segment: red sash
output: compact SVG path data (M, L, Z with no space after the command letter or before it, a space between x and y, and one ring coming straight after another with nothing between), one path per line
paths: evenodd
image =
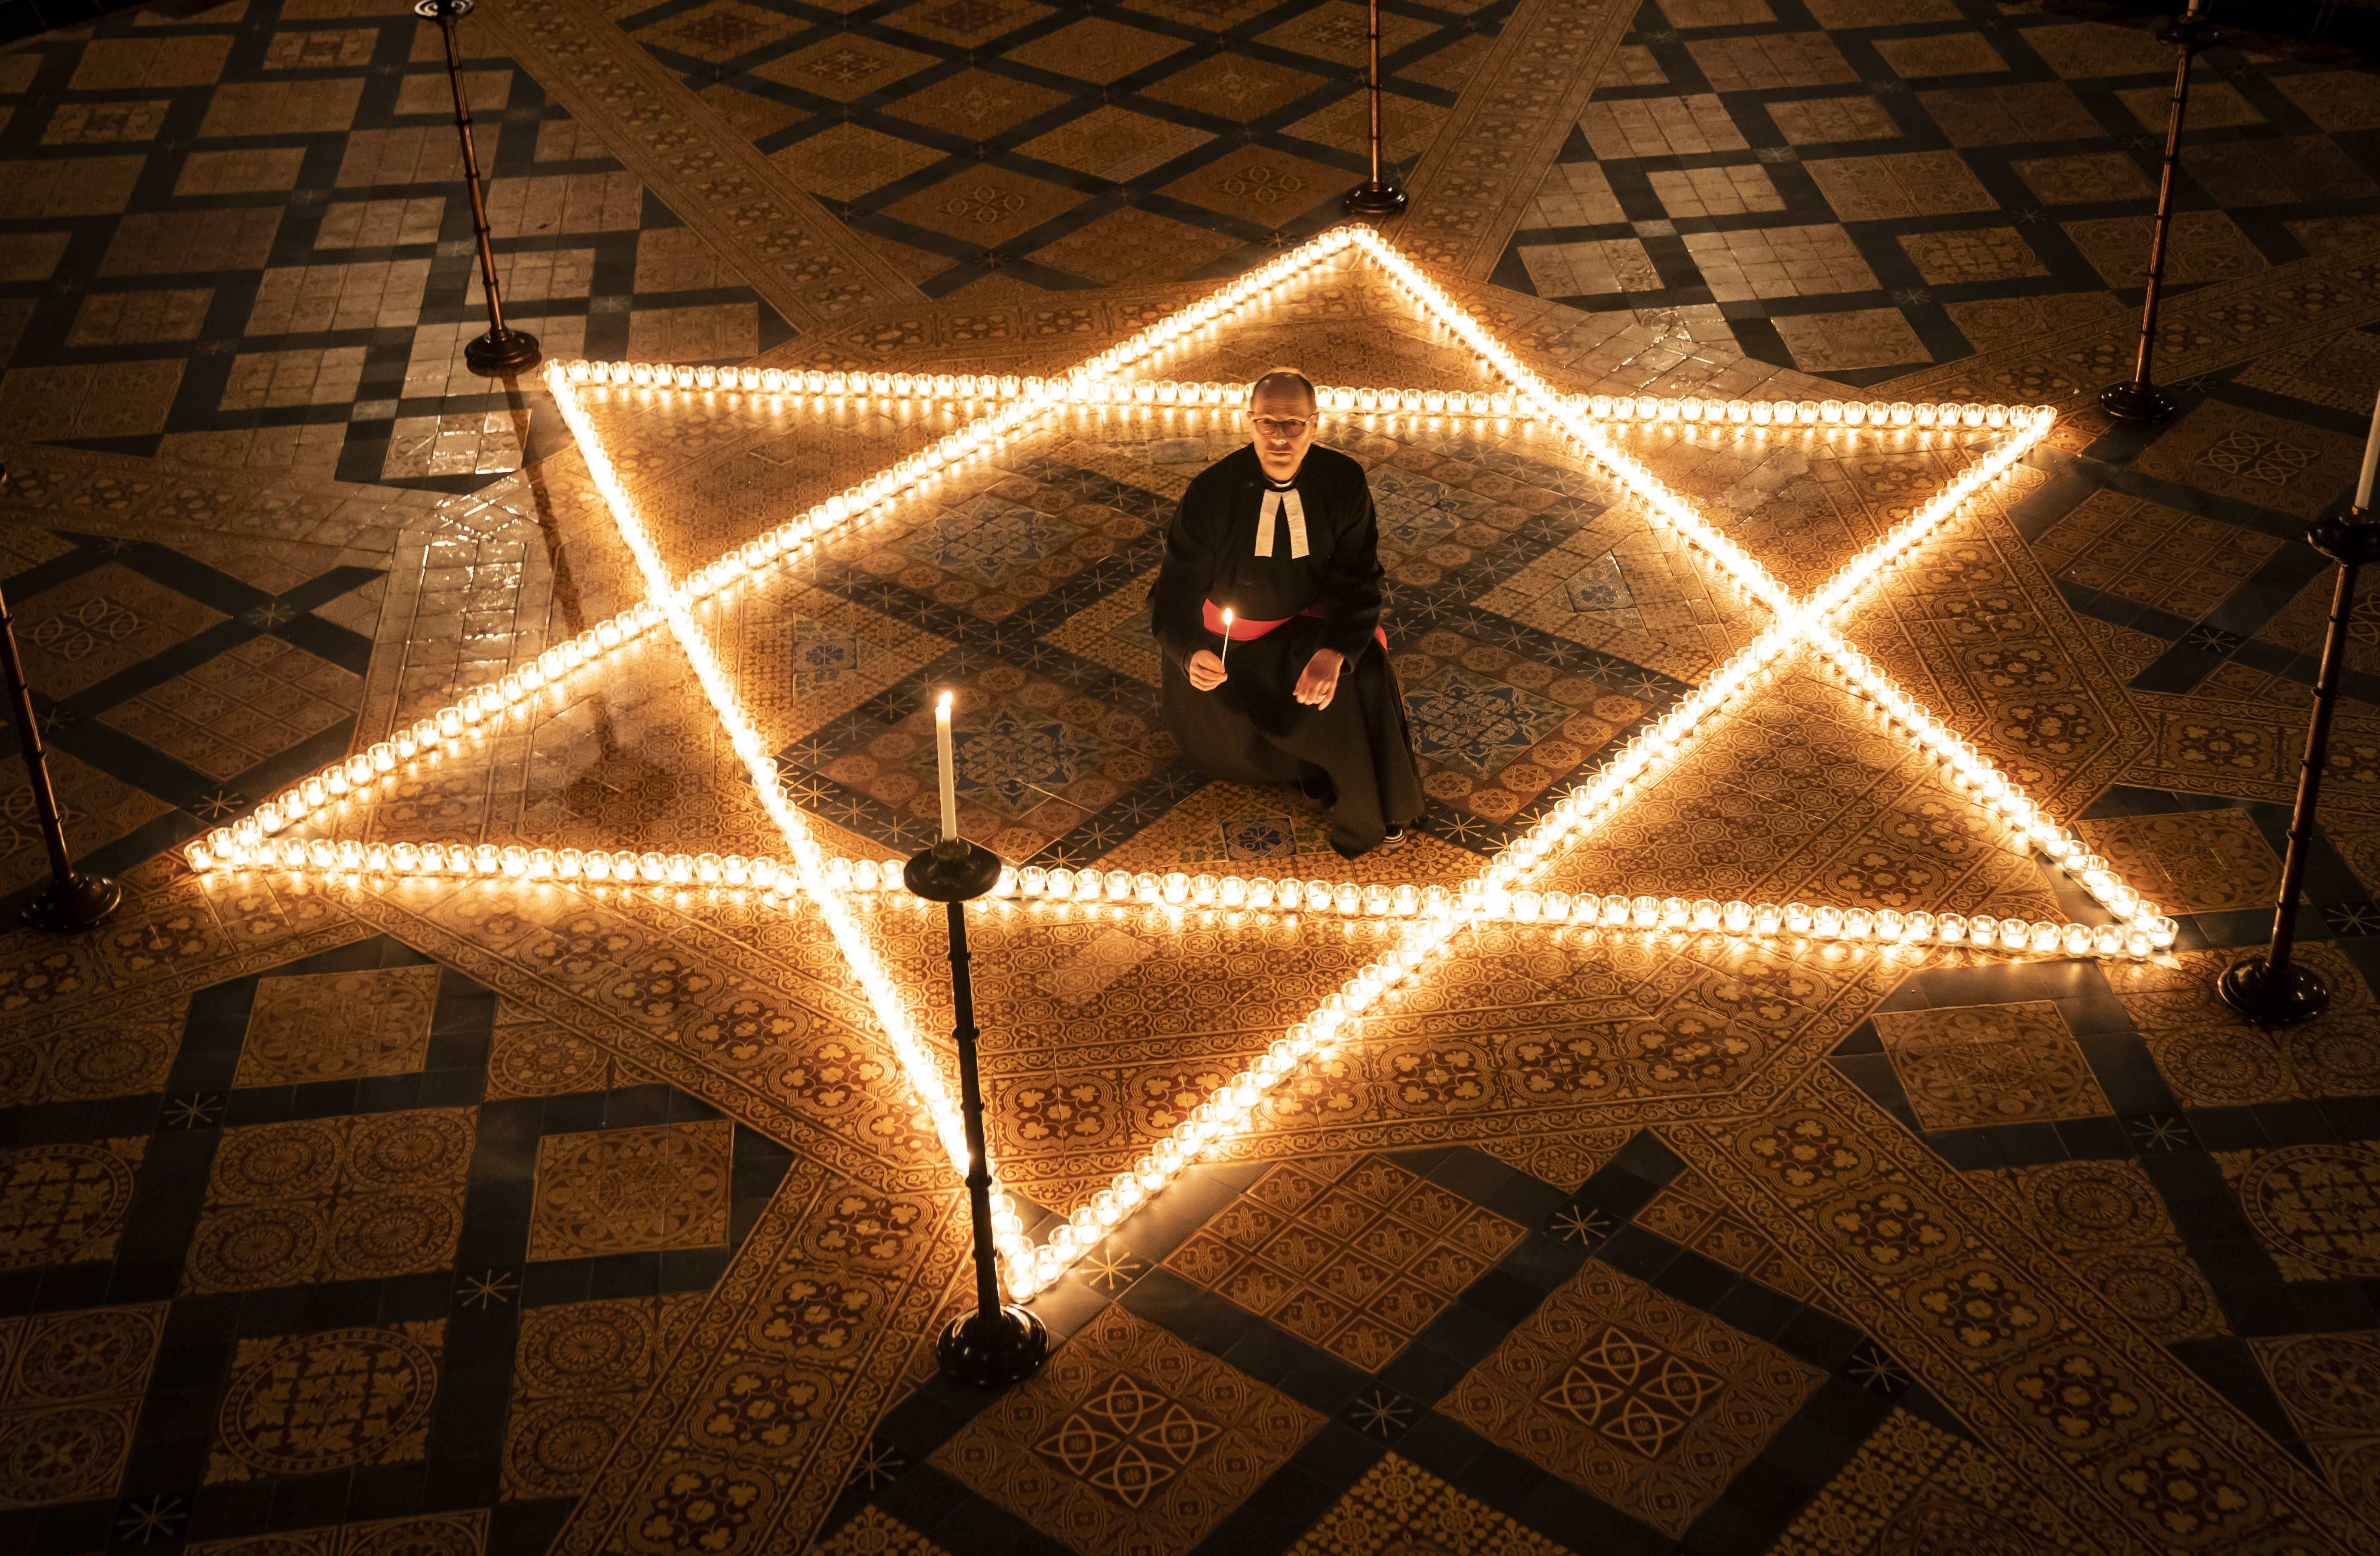
M1235 641L1250 640L1261 638L1287 623L1291 618L1262 621L1235 616L1232 622L1229 632L1225 633L1221 610L1209 599L1202 602L1203 622L1208 630ZM1327 616L1318 599L1298 614L1303 616L1322 619ZM1374 636L1385 651L1388 648L1384 629L1376 625Z

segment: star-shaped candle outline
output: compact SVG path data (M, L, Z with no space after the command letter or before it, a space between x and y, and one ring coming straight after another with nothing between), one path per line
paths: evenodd
M1064 871L1003 871L1002 895L1096 896L1167 904L1261 907L1258 895L1402 919L1394 943L1035 1246L1013 1200L995 1190L996 1240L1012 1295L1029 1301L1197 1161L1254 1123L1262 1101L1292 1075L1344 1042L1362 1014L1426 966L1474 918L1565 921L1653 930L1983 945L2063 954L2138 956L2171 944L2173 927L1973 748L1953 735L1835 632L1832 621L1881 570L1924 540L2046 435L2055 415L2045 407L1681 400L1559 394L1369 226L1340 226L1257 268L1057 377L812 373L577 361L548 363L545 378L647 585L643 602L375 746L304 781L187 851L193 868L302 868L333 873L463 875L749 888L810 899L835 940L959 1173L969 1164L958 1108L933 1053L911 1028L888 974L848 909L846 893L891 884L897 867L829 857L820 846L691 608L747 578L808 556L827 537L953 466L990 456L1029 423L1060 407L1122 404L1223 406L1240 388L1121 375L1351 247L1380 264L1427 317L1463 342L1510 393L1325 388L1326 409L1535 417L1557 423L1669 526L1718 562L1776 617L1770 626L1575 786L1455 892L1311 882L1242 882L1239 904L1212 878L1081 871L1093 889L1078 892ZM1786 651L1812 646L2018 835L2069 869L2117 918L2107 925L2027 923L1806 906L1537 893L1533 884L1557 855L1665 772L1710 717L1736 705ZM686 657L789 851L791 861L536 849L272 838L273 834L534 699L541 687L663 626ZM590 420L579 389L601 383L795 395L841 392L856 378L858 392L961 393L1002 407L692 573L674 580ZM2001 443L1809 595L1800 599L1610 437L1612 423L1732 424L1987 428L2007 432Z

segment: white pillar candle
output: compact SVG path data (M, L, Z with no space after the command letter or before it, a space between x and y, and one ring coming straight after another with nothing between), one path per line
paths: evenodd
M2376 471L2380 471L2380 400L2376 400L2373 419L2364 452L2353 505L2369 517L2373 505Z
M945 691L939 697L936 707L936 728L940 784L942 839L949 840L958 838L953 748L952 723L953 693Z

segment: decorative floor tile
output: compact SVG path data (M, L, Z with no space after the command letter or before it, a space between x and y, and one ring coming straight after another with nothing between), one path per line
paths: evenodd
M1006 1392L934 1454L931 1463L1052 1538L1088 1556L1181 1552L1194 1546L1323 1424L1321 1416L1117 1307L1108 1307L1073 1337L1033 1379Z
M119 1486L132 1448L140 1407L164 1333L166 1307L155 1304L44 1314L0 1320L0 1507L21 1508L112 1496Z
M420 1459L426 1452L430 1414L439 1383L445 1319L331 1331L300 1336L238 1340L229 1385L214 1415L205 1475L208 1484L310 1474Z
M2081 1538L2048 1499L2021 1482L1978 1446L1903 1411L1895 1410L1802 1513L1773 1550L1780 1556L1844 1556L1889 1547L1879 1542L1989 1539L2016 1550L2037 1546L2057 1549Z
M1351 1162L1275 1167L1247 1191L1246 1197L1167 1258L1167 1265L1366 1371L1378 1371L1522 1234L1511 1222L1466 1203L1378 1157L1364 1157Z
M383 1278L445 1268L452 1263L463 1224L464 1183L474 1142L475 1109L458 1108L238 1126L226 1129L211 1168L206 1197L183 1269L183 1289L188 1293L255 1290L317 1281Z
M732 1125L718 1122L639 1127L545 1137L539 1141L535 1197L530 1221L529 1257L533 1259L564 1258L649 1249L715 1246L726 1243Z
M1933 1130L2103 1114L2111 1111L2058 1007L2046 1001L1943 1011L1878 1013L1873 1019L1921 1123Z
M278 1085L352 1076L402 1074L420 1068L427 1052L440 969L427 965L364 972L322 974L265 979L260 984L242 1046L236 1083L242 1086Z
M504 1438L504 1479L506 1498L532 1500L581 1493L616 1441L620 1423L650 1383L675 1339L692 1296L625 1298L539 1307L523 1313Z
M83 1144L64 1143L20 1148L0 1153L0 1268L14 1270L107 1258L114 1254L133 1197L136 1176L150 1142L141 1137L127 1137Z
M2365 1279L2380 1273L2380 1149L2357 1141L2213 1153L2260 1241L2287 1281Z
M225 619L222 614L116 563L108 564L13 606L19 613L18 632L28 672L51 698L62 698L85 689Z
M1566 1549L1459 1491L1415 1465L1391 1453L1382 1457L1291 1550L1294 1556L1386 1556L1391 1552L1439 1550L1493 1552L1498 1556L1550 1556Z
M2342 1497L2356 1501L2374 1494L2375 1471L2380 1471L2380 1336L2368 1333L2312 1334L2251 1341L2251 1347L2301 1439L2325 1470Z
M1684 1307L1608 1268L1592 1262L1557 1291L1459 1383L1439 1409L1496 1442L1671 1536L1681 1535L1786 1423L1824 1378L1767 1343Z
M2104 857L2168 913L2195 913L2270 907L2279 881L2280 860L2243 809L2222 809L2162 816L2117 818L2077 822L2077 832L2094 853Z

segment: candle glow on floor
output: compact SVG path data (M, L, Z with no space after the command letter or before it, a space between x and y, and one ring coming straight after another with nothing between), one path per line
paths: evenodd
M1888 565L1921 543L2047 434L2054 414L2031 407L1698 400L1557 393L1373 229L1337 227L1100 353L1062 377L809 372L579 362L548 364L545 378L647 585L646 602L284 792L185 851L195 870L286 869L330 876L424 876L751 892L810 901L830 929L959 1173L968 1166L959 1112L934 1051L911 1029L889 977L851 913L850 896L896 886L899 863L828 855L818 844L691 607L812 554L820 543L948 468L992 456L1031 421L1066 407L1234 405L1245 387L1123 376L1321 263L1356 249L1511 388L1491 393L1324 386L1326 409L1393 415L1526 418L1556 425L1774 615L1769 626L1457 887L1059 869L1004 869L989 911L1067 912L1104 903L1212 911L1300 911L1398 921L1395 942L1036 1246L1013 1202L995 1192L997 1239L1011 1295L1027 1301L1220 1143L1250 1127L1264 1099L1293 1073L1347 1040L1362 1014L1434 959L1466 923L1488 921L1753 938L1786 935L1913 948L1937 944L2064 956L2144 956L2172 944L2176 927L2003 773L1839 636L1832 623ZM2023 845L2060 867L2110 913L2095 926L1803 905L1570 893L1538 888L1550 863L1670 769L1700 733L1768 681L1783 656L1804 646L1817 654ZM459 750L469 736L528 711L541 692L663 626L685 654L788 851L789 858L300 839L278 835L416 761ZM999 407L680 579L670 577L644 517L592 426L582 390L620 385L669 394L851 397L903 395L984 402ZM2002 434L1997 445L1808 596L1800 599L1610 436L1613 425L1726 425L1970 429ZM944 790L943 835L955 835L955 803ZM939 740L947 752L949 698L937 708Z

